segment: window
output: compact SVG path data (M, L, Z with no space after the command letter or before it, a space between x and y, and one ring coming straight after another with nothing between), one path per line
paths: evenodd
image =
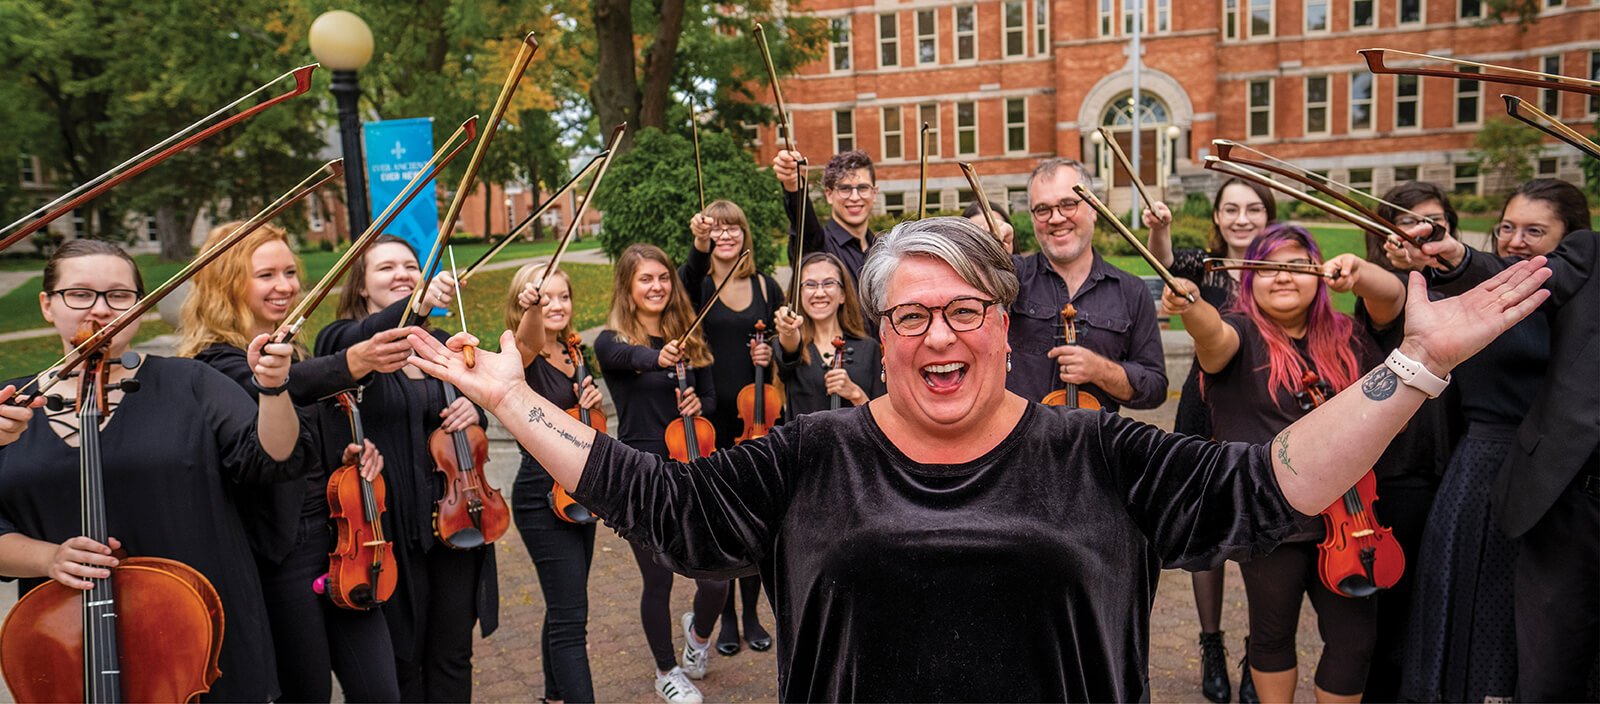
M1419 167L1414 165L1410 166L1395 166L1393 172L1393 179L1396 184L1418 180Z
M1171 0L1156 0L1155 19L1155 31L1159 33L1164 33L1170 31L1171 9Z
M1143 10L1137 6L1137 0L1122 0L1123 20L1123 35L1130 35L1134 33L1135 11Z
M1045 54L1048 50L1048 0L1035 0L1034 18L1035 36L1035 54Z
M325 220L324 207L321 198L317 195L313 195L307 199L307 211L310 230L319 232L323 231L325 226Z
M1546 8L1550 8L1559 7L1564 5L1564 0L1545 0L1544 4Z
M1373 74L1363 70L1351 74L1350 91L1350 123L1348 128L1352 131L1369 130L1373 129Z
M878 16L879 26L880 68L899 66L898 32L897 19L895 14L884 14Z
M1371 193L1373 185L1373 168L1353 168L1349 170L1348 184L1354 188L1361 191Z
M1461 163L1454 165L1452 187L1452 193L1466 195L1477 195L1479 168L1477 163Z
M834 114L834 127L835 153L841 153L855 149L854 142L853 115L850 110L836 110Z
M1536 172L1537 176L1547 178L1553 178L1557 175L1559 164L1558 158L1552 157L1538 159L1536 165Z
M19 171L21 184L32 184L38 182L37 172L34 165L34 158L28 155L23 155L19 157Z
M1417 76L1409 75L1396 76L1395 99L1395 129L1418 128L1420 119L1418 107L1420 91L1420 80Z
M832 71L849 71L851 66L851 58L850 54L851 42L850 22L849 18L838 18L830 20L831 32L831 51Z
M1463 19L1481 18L1483 15L1482 0L1460 0L1459 9L1459 17Z
M942 205L942 191L930 189L927 190L925 201L925 209L927 213L931 214L940 210Z
M901 110L899 106L882 107L882 142L881 153L884 160L896 160L904 157L903 133L903 124Z
M1027 131L1026 98L1012 98L1006 100L1006 152L1011 153L1027 152Z
M1351 29L1362 28L1367 28L1375 26L1375 0L1352 0Z
M1271 122L1272 82L1268 80L1255 80L1248 83L1248 137L1271 137Z
M1397 22L1402 25L1418 23L1422 21L1423 13L1423 0L1400 0L1397 12Z
M155 216L147 216L145 223L146 236L148 241L159 241L159 230Z
M905 192L884 193L885 211L893 215L899 216L904 214L905 208Z
M976 11L974 5L954 7L955 43L956 61L970 61L976 59L976 40L975 17Z
M1592 51L1589 57L1589 78L1592 80L1600 81L1600 51ZM1600 96L1590 96L1588 102L1588 113L1593 114L1600 113Z
M955 106L957 120L956 127L956 155L961 156L975 155L978 151L977 120L976 102L958 102Z
M1099 35L1103 37L1113 35L1113 0L1099 0ZM1236 2L1236 0L1226 0L1229 2Z
M1010 57L1021 56L1025 54L1025 7L1022 1L1004 3L1003 10L1003 25L1005 56Z
M1560 97L1560 91L1546 89L1541 91L1540 100L1540 109L1552 117L1559 117ZM1541 72L1560 75L1561 71L1561 55L1545 56L1541 62Z
M927 64L936 63L938 59L937 48L937 11L933 9L918 10L915 14L917 60L917 64Z
M1329 80L1327 76L1307 76L1305 84L1306 95L1305 133L1309 135L1314 134L1327 134L1329 130L1328 114L1330 101Z
M1324 32L1328 30L1328 22L1329 0L1306 0L1305 7L1305 32L1309 33L1316 32Z
M1251 38L1272 36L1273 26L1272 0L1249 0L1250 22L1249 29Z
M1468 80L1457 80L1456 85L1456 104L1455 121L1457 125L1465 125L1476 124L1480 121L1481 87L1480 81ZM1470 73L1478 73L1479 69L1475 67L1461 67L1459 72Z
M918 115L919 119L917 125L919 132L918 136L919 140L921 124L926 123L929 127L927 146L929 158L938 157L940 153L939 129L940 125L938 104L928 103L919 106Z
M72 217L72 225L75 238L82 238L87 237L88 233L87 224L87 219L82 210L74 210Z
M1238 0L1224 0L1224 10L1223 25L1224 39L1231 40L1238 38Z

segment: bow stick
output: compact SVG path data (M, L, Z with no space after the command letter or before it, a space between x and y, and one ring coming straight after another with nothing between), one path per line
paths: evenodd
M1596 159L1600 159L1600 146L1569 126L1516 96L1502 94L1508 115L1514 118L1561 140Z
M1220 258L1207 258L1203 260L1205 271L1209 272L1225 270L1284 271L1294 273L1311 274L1322 278L1335 279L1338 275L1329 272L1315 264L1291 262L1278 262L1272 261Z
M926 214L927 190L928 142L928 135L930 128L928 122L923 122L919 130L919 196L918 219L924 218Z
M1111 223L1115 230L1136 249L1139 253L1156 272L1174 294L1184 298L1191 303L1195 303L1195 296L1191 293L1181 290L1171 274L1146 247L1085 185L1080 183L1074 185L1073 190L1081 199L1091 205L1100 216Z
M554 253L543 271L534 283L536 292L542 289L542 285L559 264L570 242L600 185L608 169L612 159L617 153L620 141L627 128L627 123L623 123L614 128L604 156L592 181L577 209Z
M1214 155L1208 155L1204 161L1204 168L1257 184L1318 208L1362 229L1374 232L1384 233L1390 229L1382 224L1357 213L1349 211L1325 200L1313 197L1303 191L1293 188L1261 175L1235 163L1223 161ZM1416 241L1408 237L1409 241Z
M603 159L611 151L605 150L591 159L588 163L512 229L472 264L460 273L459 281L464 283L469 279L495 256L506 248L521 233L551 208L563 197L583 178L599 166Z
M958 162L958 166L962 171L973 191L990 230L997 239L1001 237L999 233L995 216L984 191L981 186L974 168L970 162Z
M719 298L722 291L734 277L732 272L737 270L751 254L751 250L747 247L734 262L728 273L719 284L713 294L702 307L691 324L686 330L676 341L681 352L686 340L699 326L713 305Z
M531 32L525 37L505 79L495 104L485 124L450 205L442 221L436 240L420 270L425 279L434 269L445 243L453 232L461 209L484 159L489 145L498 131L498 126L523 75L538 48L538 43ZM419 285L414 290L406 311L414 311L427 289L427 285ZM410 317L409 313L401 316L400 325L404 326Z
M706 206L705 194L698 136L698 121L694 101L690 99L689 104L691 115L690 119L698 192L699 197L700 211L704 212Z
M459 279L453 276L452 279L455 291L455 298L458 308L461 327L461 332L468 333L464 305L460 292ZM464 364L468 368L473 368L475 364L475 353L476 347L472 345L465 345L462 350ZM454 259L452 246L447 245L446 249L448 253L452 274L456 268L456 263Z
M1128 174L1132 183L1138 192L1146 208L1150 208L1154 201L1135 172L1131 162L1119 143L1114 138L1112 134L1103 127L1098 127L1097 131L1102 138L1103 143L1109 146L1111 152L1115 159ZM1164 221L1170 223L1170 215Z
M0 250L4 250L68 212L173 155L233 125L241 122L273 106L306 92L310 87L312 73L319 64L310 64L283 74L85 183L53 200L0 230ZM184 136L199 129L201 125L229 111L292 75L296 86L287 93L273 97L187 137Z
M804 259L805 227L805 208L808 197L804 158L796 161L798 194L796 211L792 218L798 239L791 267L791 277L788 295L790 309L799 309L800 262ZM798 155L792 136L792 128L789 123L775 67L772 61L763 25L758 22L755 27L759 48L769 79L778 113L779 128L788 152Z
M286 317L285 322L272 334L276 342L287 342L300 332L310 314L331 291L334 283L352 266L355 259L367 250L378 235L384 231L425 185L431 182L436 174L471 142L476 133L476 114L466 119L435 153L425 165L366 231L354 241L349 249ZM452 149L451 145L460 139L462 141Z
M343 159L336 159L325 164L211 247L203 251L185 267L118 316L18 390L14 400L30 387L40 384L37 395L45 393L80 364L91 350L106 344L117 334L139 319L161 300L199 271L281 212L331 181L343 176ZM55 375L47 381L43 379L54 369Z
M1410 75L1491 82L1596 95L1600 95L1600 81L1591 80L1444 57L1383 48L1370 48L1358 50L1366 61L1371 72L1377 74ZM1504 73L1483 73L1472 71L1433 68L1388 66L1387 61L1390 54L1415 60L1439 62L1457 66Z

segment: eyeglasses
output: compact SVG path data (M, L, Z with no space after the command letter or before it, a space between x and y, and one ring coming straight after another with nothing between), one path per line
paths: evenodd
M1053 213L1058 212L1065 218L1072 218L1083 201L1079 199L1068 198L1053 205L1047 204L1041 204L1030 209L1033 219L1040 221L1047 221L1051 219Z
M709 233L712 238L722 239L726 239L743 236L743 232L739 227L735 226L719 227L712 228Z
M863 199L870 198L877 189L876 184L860 184L856 185L837 185L830 189L848 198L852 193L856 196Z
M1422 218L1406 215L1401 215L1393 223L1403 229L1409 229L1420 224L1428 224L1433 226L1437 226L1437 221L1431 216Z
M1530 243L1537 242L1548 234L1543 228L1535 226L1524 228L1519 228L1509 223L1502 222L1494 228L1495 237L1499 240L1506 241L1512 240L1520 231L1525 241Z
M965 332L975 330L982 326L988 309L997 301L972 297L960 297L952 300L943 306L931 309L919 303L907 303L896 305L878 314L887 318L896 333L905 337L916 337L924 334L929 330L935 309L941 311L947 325L955 332Z
M68 288L54 291L50 295L61 295L64 304L69 308L76 310L87 310L93 308L98 300L103 298L110 309L118 311L124 311L130 309L138 300L140 295L138 291L125 289L117 289L102 291L84 288Z
M1225 205L1219 209L1224 218L1237 218L1242 212L1249 216L1264 216L1266 212L1265 206L1259 203L1247 206L1242 209L1236 205Z
M807 280L801 283L803 288L807 293L814 292L820 290L830 291L839 289L842 285L840 281L836 279L821 280L823 281Z

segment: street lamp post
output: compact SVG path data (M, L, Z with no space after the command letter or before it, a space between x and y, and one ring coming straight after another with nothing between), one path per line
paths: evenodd
M373 48L373 39L370 29L358 16L346 11L330 11L319 16L312 24L309 35L311 50L321 64L332 70L331 90L337 102L342 155L345 165L346 201L350 234L352 238L365 231L370 223L358 104L360 93L356 72L370 61Z

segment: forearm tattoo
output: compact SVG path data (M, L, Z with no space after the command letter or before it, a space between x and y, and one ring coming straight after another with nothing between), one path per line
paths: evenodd
M1361 389L1367 398L1377 401L1387 400L1396 392L1399 382L1398 376L1390 369L1386 367L1380 367L1368 375L1362 383Z
M1274 439L1274 443L1277 447L1277 453L1279 461L1293 474L1298 476L1298 472L1292 467L1288 453L1289 430L1285 430Z
M538 423L554 431L563 438L578 448L586 450L592 448L592 443L580 439L568 432L557 427L546 419L546 414L541 408L535 408L529 411L528 420L529 424Z

